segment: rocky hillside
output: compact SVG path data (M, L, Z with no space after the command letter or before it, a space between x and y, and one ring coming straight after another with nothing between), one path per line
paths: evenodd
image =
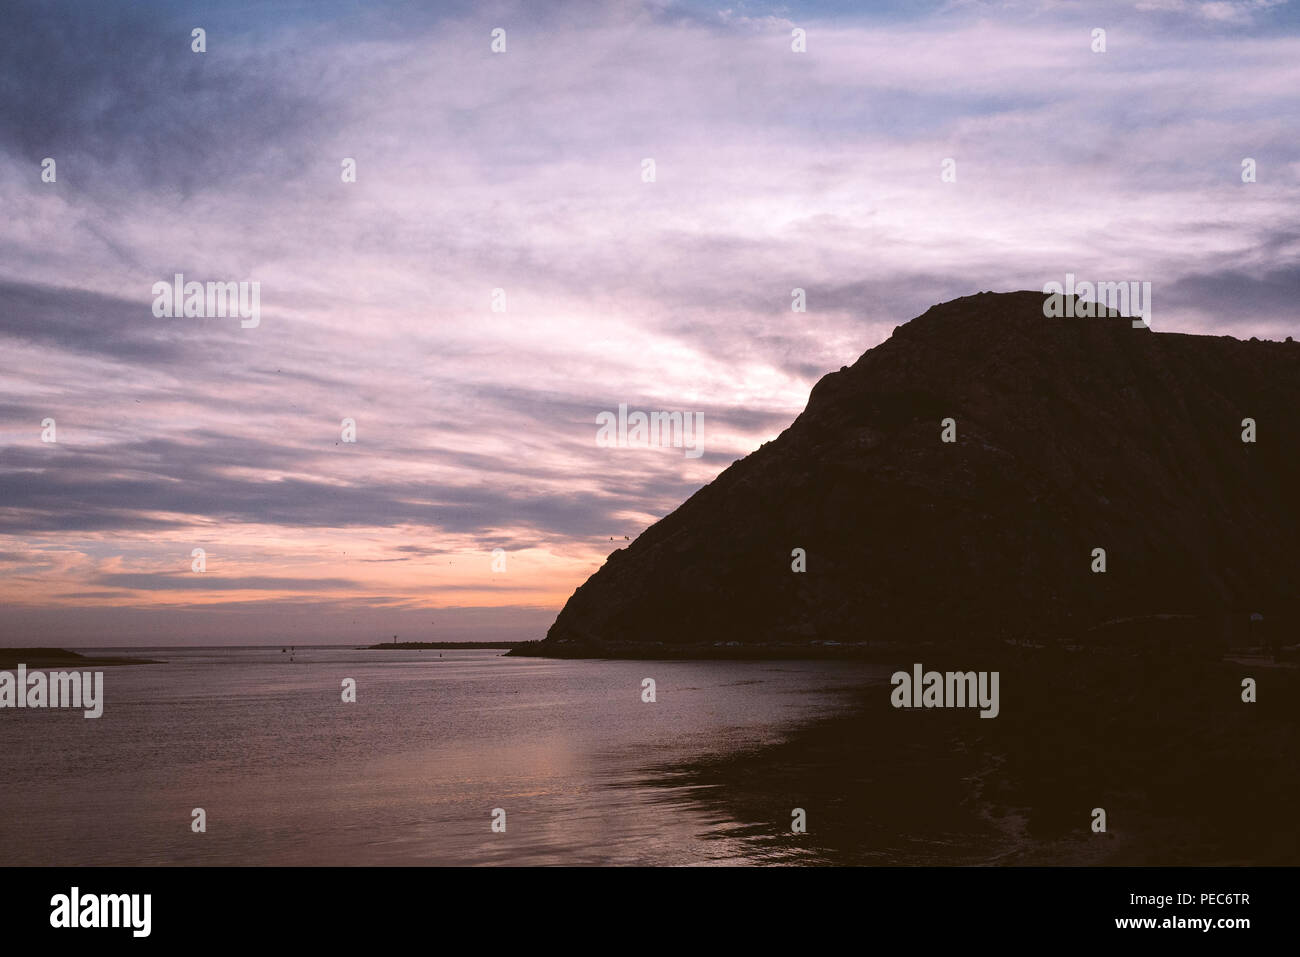
M540 648L542 653L582 654L724 645L974 642L1013 638L1103 640L1119 621L1192 623L1218 641L1228 622L1293 620L1300 579L1300 344L1153 332L1122 318L1047 319L1041 293L978 294L933 307L852 364L819 380L803 413L778 438L741 460L607 561L567 602ZM806 550L807 572L792 572L792 549ZM942 419L955 419L956 442L941 442ZM1257 422L1257 442L1242 442L1243 418ZM1095 548L1105 548L1106 571L1093 572Z

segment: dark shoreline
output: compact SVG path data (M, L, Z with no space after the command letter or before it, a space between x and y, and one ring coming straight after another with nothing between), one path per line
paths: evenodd
M676 645L669 643L604 642L598 645L573 642L526 641L517 643L508 656L562 659L651 660L853 660L880 663L892 663L910 654L925 654L928 646L912 646L912 650L902 650L896 646L875 644L746 643L736 642L702 645Z
M848 712L813 721L777 744L675 766L651 767L642 785L663 790L663 799L703 803L741 826L701 838L744 838L773 862L787 860L846 865L1300 865L1300 830L1294 826L1294 798L1300 787L1295 745L1300 728L1300 671L1288 665L1049 650L895 659L900 671L916 660L937 668L949 665L1001 672L1001 711L988 721L972 709L896 709L887 683L864 689ZM1247 676L1258 681L1259 701L1243 703L1240 682ZM808 834L790 834L793 808L807 811ZM1092 831L1093 808L1106 809L1106 833Z
M450 641L434 642L391 642L365 646L357 646L356 650L422 650L426 649L445 650L465 649L474 650L502 650L513 649L518 646L527 643L516 641L494 642L454 642Z
M0 648L0 669L9 670L23 664L30 670L39 670L65 668L78 669L90 667L107 667L144 664L163 664L167 662L158 660L123 656L91 657L64 649L44 647L40 648Z

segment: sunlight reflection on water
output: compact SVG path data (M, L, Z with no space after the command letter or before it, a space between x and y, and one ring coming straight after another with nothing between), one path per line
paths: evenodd
M78 712L8 711L0 722L0 743L9 769L0 797L0 863L13 864L686 864L786 861L808 856L796 843L726 818L694 788L670 784L675 765L774 743L798 725L846 708L853 689L884 680L884 668L849 662L696 662L562 661L505 657L486 651L377 651L299 647L291 664L277 649L149 649L167 664L105 668L105 716L85 721ZM491 833L490 813L499 806L507 812L507 833ZM641 680L650 675L657 681L657 702L640 701ZM190 832L191 808L207 810L207 833ZM357 703L341 703L340 681L357 679Z

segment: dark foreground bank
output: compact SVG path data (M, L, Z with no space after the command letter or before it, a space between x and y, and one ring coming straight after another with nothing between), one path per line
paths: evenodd
M1300 828L1295 827L1295 803L1300 784L1300 671L1266 662L1180 661L1154 655L1120 655L1046 649L1002 654L983 660L899 659L898 669L958 667L1000 672L1000 714L983 720L975 709L894 709L888 687L865 691L853 713L815 722L776 745L688 765L664 767L644 782L707 804L743 823L742 834L766 845L774 862L795 842L813 845L820 860L840 864L1300 865ZM791 834L792 811L800 807L806 812L807 834ZM1243 678L1256 680L1258 701L1243 702ZM1105 812L1105 831L1094 830L1097 808Z

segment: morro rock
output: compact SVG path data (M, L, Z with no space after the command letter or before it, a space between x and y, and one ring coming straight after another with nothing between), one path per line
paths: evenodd
M825 375L812 390L806 409L779 437L733 465L625 548L618 551L570 597L539 649L544 654L603 654L631 648L697 651L733 642L754 645L973 643L1015 639L1089 641L1126 633L1116 622L1139 622L1135 635L1171 621L1216 642L1241 621L1294 621L1300 571L1300 344L1166 333L1135 327L1128 318L1045 318L1041 293L979 294L933 307L842 370ZM806 572L791 570L795 548L806 551ZM1255 421L1256 442L1243 442L1243 419ZM955 420L955 442L941 441L946 418ZM1105 571L1100 568L1094 549L1105 549Z

